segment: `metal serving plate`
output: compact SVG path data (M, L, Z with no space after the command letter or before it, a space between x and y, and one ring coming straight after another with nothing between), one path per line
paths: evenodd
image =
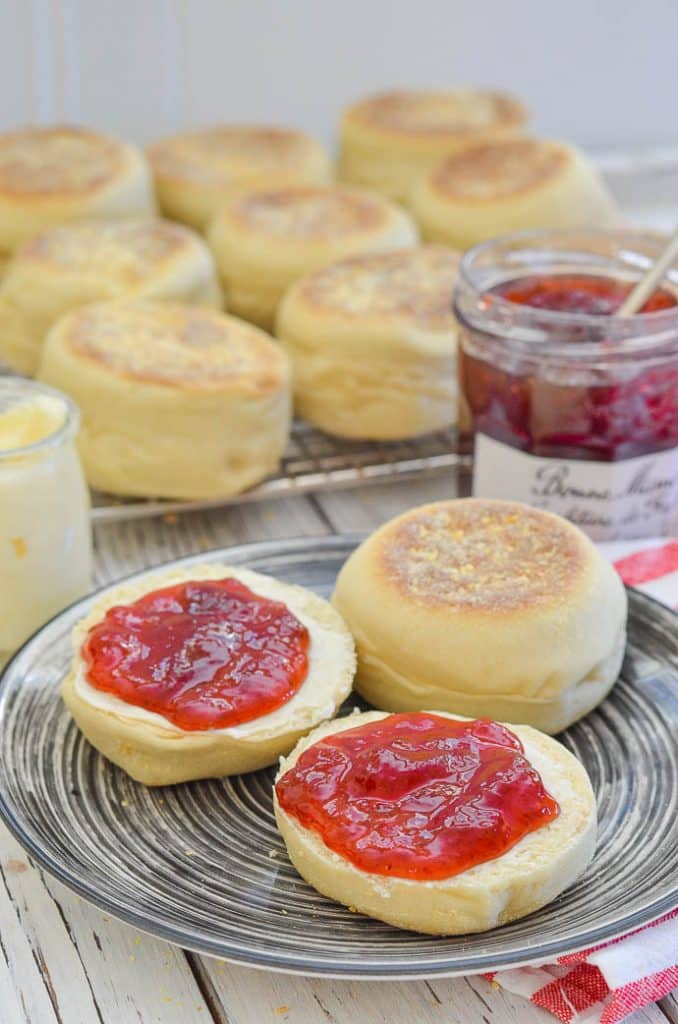
M352 913L318 894L302 881L288 860L272 815L272 769L223 780L213 780L147 790L108 762L83 739L58 697L59 684L70 663L70 628L90 608L91 596L65 611L40 630L7 666L0 692L0 815L37 863L91 902L129 924L188 948L250 966L304 974L372 979L428 977L489 971L548 959L610 939L667 912L678 900L678 635L676 615L648 598L630 590L629 645L622 676L607 701L560 737L587 767L598 800L599 834L596 856L582 878L552 904L526 918L484 934L439 939L402 931ZM248 545L183 559L182 565L220 561L246 565L327 594L356 539L337 537Z

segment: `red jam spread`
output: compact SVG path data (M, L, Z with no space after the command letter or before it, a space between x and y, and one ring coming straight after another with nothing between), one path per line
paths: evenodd
M571 459L614 461L662 451L678 445L678 365L643 365L641 356L617 373L585 370L577 364L574 354L570 370L549 371L546 355L542 367L523 363L519 354L511 354L507 338L507 357L500 366L496 357L482 358L483 335L476 334L477 346L463 345L460 357L460 378L474 430L533 455ZM488 293L488 302L494 293L514 303L548 311L606 316L615 313L631 286L614 278L569 274L525 277L502 284ZM677 298L666 290L657 290L643 307L642 314L676 308ZM604 338L599 341L602 356L605 350Z
M276 710L296 693L307 675L310 638L307 628L282 603L259 596L234 578L185 582L148 593L133 603L109 608L101 622L91 628L82 648L87 681L95 688L112 694L126 702L159 714L183 730L192 731L223 728L238 725Z
M593 315L612 315L617 311L632 288L631 284L613 278L583 274L563 274L550 276L529 276L505 283L492 290L491 294L496 294L514 303L552 311ZM677 306L677 300L670 292L658 288L640 309L641 314L661 311Z
M303 752L293 767L275 785L280 807L322 838L324 844L362 870L383 875L422 880L445 879L504 854L522 838L553 820L559 813L558 803L547 793L539 775L526 758L520 740L507 728L490 720L456 721L429 713L403 713L325 737Z

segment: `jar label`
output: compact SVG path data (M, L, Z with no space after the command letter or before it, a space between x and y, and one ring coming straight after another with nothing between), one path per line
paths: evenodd
M678 448L614 462L589 461L541 457L524 452L479 432L475 440L473 496L516 500L561 515L573 522L596 541L631 539L653 536L672 535L678 532Z

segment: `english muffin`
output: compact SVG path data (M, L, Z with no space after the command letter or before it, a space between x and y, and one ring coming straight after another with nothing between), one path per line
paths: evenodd
M213 565L168 568L134 578L106 591L73 631L73 665L62 685L62 697L83 734L106 757L145 785L167 785L193 779L244 773L269 765L292 748L299 737L333 714L350 691L355 665L353 642L337 611L315 593L240 567Z
M235 318L203 307L123 299L81 307L57 321L47 337L38 377L70 395L80 407L81 419L78 447L89 484L114 494L192 499L215 499L243 491L276 469L288 437L291 411L290 369L287 358L279 346L263 332Z
M425 933L449 935L481 932L521 917L552 901L581 874L593 856L596 836L596 802L583 765L559 743L526 725L507 727L493 721L460 719L437 711L391 715L371 711L328 722L301 740L281 765L274 789L274 812L290 858L302 877L321 893L357 911L396 926Z
M416 244L418 233L409 215L380 197L355 188L291 186L283 189L243 193L225 205L212 224L208 238L217 263L229 308L235 313L268 329L273 327L278 306L287 288L302 276L322 266L351 255L392 250Z
M23 245L12 258L0 286L0 355L11 368L21 373L32 375L37 371L45 335L58 318L73 309L90 302L129 296L221 307L221 295L211 254L203 239L186 228L168 221L146 218L142 220L85 223L59 226L42 232Z
M500 92L485 90L397 90L378 94L359 101L347 109L341 121L339 176L342 181L375 189L391 199L407 203L414 183L419 176L448 155L475 143L521 135L526 127L527 112L520 102Z
M452 296L459 260L458 253L440 246L426 246L386 253L355 257L329 265L299 280L287 293L279 310L276 333L292 361L295 404L298 414L328 433L343 437L382 440L404 439L448 426L456 421L457 401L456 348L458 331L452 312Z
M617 216L616 205L596 169L575 147L561 142L525 139L494 142L473 147L446 159L418 181L413 190L411 208L425 239L455 246L464 249L501 234L534 228L565 228L580 225L602 225L613 223Z
M332 175L329 159L321 146L316 140L301 132L278 127L250 125L222 125L160 140L150 146L147 152L153 171L159 203L168 216L201 230L205 229L227 197L237 189L277 187L291 183L322 185L329 183Z
M618 677L625 646L627 603L624 587L612 566L578 528L557 516L513 502L473 499L438 502L413 509L380 527L350 556L339 574L333 600L355 638L358 657L356 688L372 705L390 711L437 709L458 714L528 724L552 734L562 730L591 710L604 698Z
M143 155L136 147L84 128L58 125L46 127L30 127L0 134L0 260L5 261L18 246L43 229L61 223L94 219L116 219L154 214L155 206L151 176Z

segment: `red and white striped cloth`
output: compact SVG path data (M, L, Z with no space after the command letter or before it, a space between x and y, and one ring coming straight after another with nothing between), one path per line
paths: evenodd
M601 543L599 547L603 554L611 560L626 584L635 588L676 610L678 606L678 539L657 538L650 540Z
M678 985L678 907L670 913L642 928L609 943L558 958L555 963L514 969L486 975L489 980L547 1010L564 1024L615 1024L636 1010L665 996ZM678 609L678 539L659 538L654 540L607 543L598 546L614 564L625 583L638 589L673 609Z
M524 967L485 975L488 980L548 1011L564 1024L616 1024L636 1010L662 998L678 985L678 913L677 909L647 926L610 943L558 958L554 963L533 967Z

